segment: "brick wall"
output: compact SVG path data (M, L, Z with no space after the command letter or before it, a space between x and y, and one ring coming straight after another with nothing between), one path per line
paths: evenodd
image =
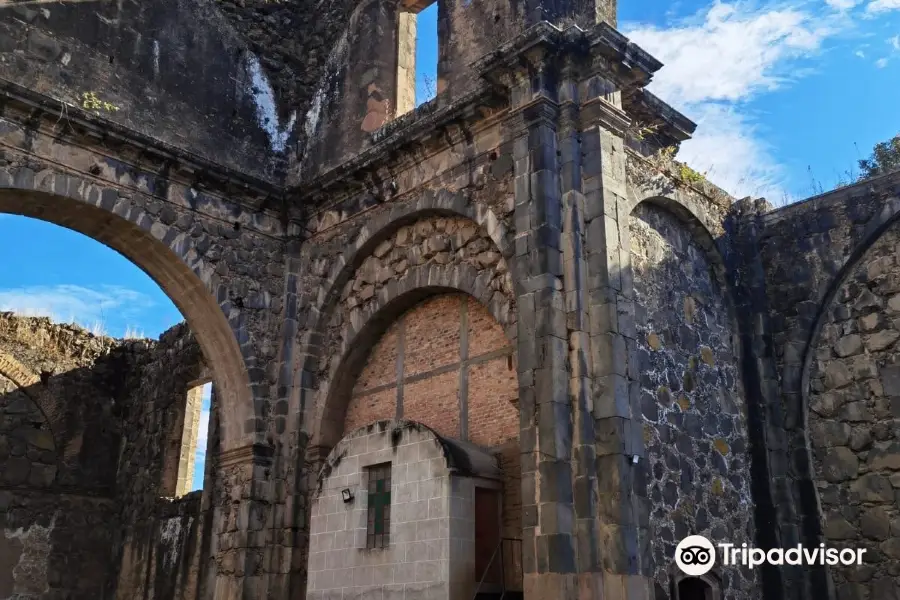
M345 434L380 419L402 418L421 422L444 436L467 440L500 453L505 482L504 503L504 537L521 537L521 501L518 436L519 420L517 405L518 389L514 354L503 330L480 303L463 294L446 294L427 299L410 309L391 326L374 347L354 389L344 425ZM400 373L401 385L396 384Z
M465 294L446 294L427 299L410 309L391 326L374 347L357 382L347 410L344 431L348 432L373 421L397 416L418 421L449 437L468 440L488 448L496 447L518 438L519 425L516 404L518 388L515 372L513 351L503 331L483 306Z

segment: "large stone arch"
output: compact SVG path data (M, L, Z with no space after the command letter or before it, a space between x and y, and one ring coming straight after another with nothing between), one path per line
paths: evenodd
M717 240L721 237L722 229L720 215L711 215L709 211L700 200L692 195L682 193L678 194L654 193L644 190L640 190L640 194L630 198L626 206L627 214L632 215L641 204L650 204L670 212L678 218L683 226L691 232L693 238L704 250L713 266L724 289L728 289L723 256L724 248ZM729 292L729 302L734 305Z
M793 440L806 464L801 470L802 512L817 518L804 520L805 544L822 541L829 547L858 548L880 557L864 581L857 577L858 567L826 567L831 593L841 597L892 597L900 592L893 576L900 564L900 551L895 544L898 514L894 498L900 464L900 440L893 431L900 422L900 358L896 342L900 337L900 270L897 249L900 238L900 199L889 198L878 213L871 218L836 275L825 283L803 355L799 394L794 395L800 406L792 407L802 418Z
M489 207L471 200L462 192L452 192L442 189L437 191L427 190L413 200L374 210L365 216L366 220L357 227L349 244L333 240L324 244L306 243L299 254L300 263L317 272L321 286L315 296L306 299L310 307L305 320L300 320L298 328L302 333L298 345L301 350L297 358L290 382L282 372L279 386L286 387L290 384L294 392L287 412L300 415L300 421L289 423L299 431L308 430L305 417L316 405L314 396L320 395L312 390L316 385L325 355L328 324L334 319L344 288L367 258L371 257L378 247L402 228L427 219L450 218L463 218L472 222L479 234L488 238L508 268L513 267L513 246L508 230ZM406 282L421 281L420 288L429 285L427 277L418 276ZM458 289L477 297L481 296L473 284L470 289ZM448 287L454 287L454 275L446 278ZM517 277L511 277L511 285L517 290ZM510 325L510 335L515 336L514 326ZM313 424L312 431L318 431L318 424Z
M628 264L635 308L636 344L634 378L639 387L641 420L646 454L646 492L651 508L647 573L655 580L657 597L669 597L669 565L676 543L688 535L699 534L718 542L752 543L753 520L747 400L743 387L738 324L720 247L698 209L675 198L654 196L633 204L627 223L630 257ZM759 591L754 571L732 569L722 590L728 597L750 599Z
M254 403L242 346L248 337L243 320L226 317L232 306L225 287L216 273L201 257L190 235L152 215L113 188L104 187L80 178L52 171L33 172L29 169L20 169L11 176L0 177L0 212L36 218L77 231L119 252L148 274L165 292L185 317L196 337L210 365L223 409L223 450L245 445L248 436L245 432L246 423L254 420Z
M396 286L386 287L349 322L344 325L341 345L337 352L338 360L334 361L326 376L321 381L311 444L324 450L333 448L342 435L342 427L347 401L347 386L352 386L375 342L400 315L421 301L431 296L456 292L466 293L487 308L492 317L503 327L510 343L515 344L515 316L514 305L510 297L499 297L483 283L485 278L480 279L475 269L457 266L448 268L440 265L424 265L410 270L405 277L396 280Z

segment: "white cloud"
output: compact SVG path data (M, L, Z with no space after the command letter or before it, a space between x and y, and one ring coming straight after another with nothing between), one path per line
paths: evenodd
M699 124L694 139L684 144L678 156L701 172L711 168L708 178L735 195L766 195L771 200L784 195L779 185L783 175L771 152L759 139L754 118L746 112L746 103L760 95L782 87L810 72L801 62L819 54L824 42L841 31L848 21L841 14L826 10L824 14L811 14L799 0L795 6L769 3L762 5L739 1L730 3L716 0L713 4L693 17L664 28L642 24L624 26L626 35L665 64L655 76L649 88L665 101L671 103ZM851 9L859 0L829 0L829 6L841 9Z
M888 58L880 58L875 62L875 66L878 68L885 68L888 64L889 61Z
M853 54L858 57L862 59L866 58L865 57L865 53L861 50L858 50Z
M848 10L853 8L860 4L864 0L826 0L826 4L831 7L837 10Z
M655 75L652 88L664 98L673 98L687 104L712 100L738 101L758 93L772 90L788 80L790 71L787 61L808 56L818 50L822 42L832 31L826 20L815 19L810 14L794 9L752 9L744 5L715 2L700 23L689 21L673 28L637 27L626 32L629 37L664 63L665 67Z
M866 12L870 14L875 14L892 11L893 10L900 10L900 0L874 0L866 6Z
M899 51L900 51L900 34L898 34L888 39L888 43L891 45L894 50Z
M678 157L711 180L739 197L748 195L755 196L781 194L779 186L782 173L771 157L769 150L760 140L752 120L731 104L709 102L696 106L690 116L697 122L698 128L692 139L682 144ZM782 198L768 197L774 204Z
M0 289L0 311L8 311L27 316L45 316L57 321L77 323L85 327L96 330L104 325L109 317L120 318L138 314L153 305L153 301L142 293L120 286L102 285L92 289L77 285L59 284Z

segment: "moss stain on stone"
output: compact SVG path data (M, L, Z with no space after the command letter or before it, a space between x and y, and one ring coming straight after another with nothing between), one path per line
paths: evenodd
M696 303L693 297L688 296L684 298L683 307L684 305L684 315L686 322L692 324L696 313Z
M678 401L678 404L683 411L687 411L690 407L690 403L689 399L685 396L681 396Z
M659 337L656 333L650 333L647 337L647 342L650 348L655 351L659 350L661 347L661 341Z
M710 366L714 365L714 357L712 349L705 346L701 346L700 352L701 360L706 364Z
M684 391L688 393L692 392L695 388L695 382L693 373L689 370L683 374L683 380L682 384Z
M718 438L714 441L714 445L717 451L724 456L728 454L730 447L728 443L724 439Z
M720 496L724 494L724 486L721 479L717 477L713 480L711 488L711 493L716 496Z
M672 401L670 392L667 386L660 386L657 391L657 395L659 402L666 406L670 406Z

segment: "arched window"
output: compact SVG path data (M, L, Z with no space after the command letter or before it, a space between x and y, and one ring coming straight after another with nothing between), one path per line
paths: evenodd
M697 577L684 577L677 582L675 600L719 600L719 595L716 588L707 581Z

